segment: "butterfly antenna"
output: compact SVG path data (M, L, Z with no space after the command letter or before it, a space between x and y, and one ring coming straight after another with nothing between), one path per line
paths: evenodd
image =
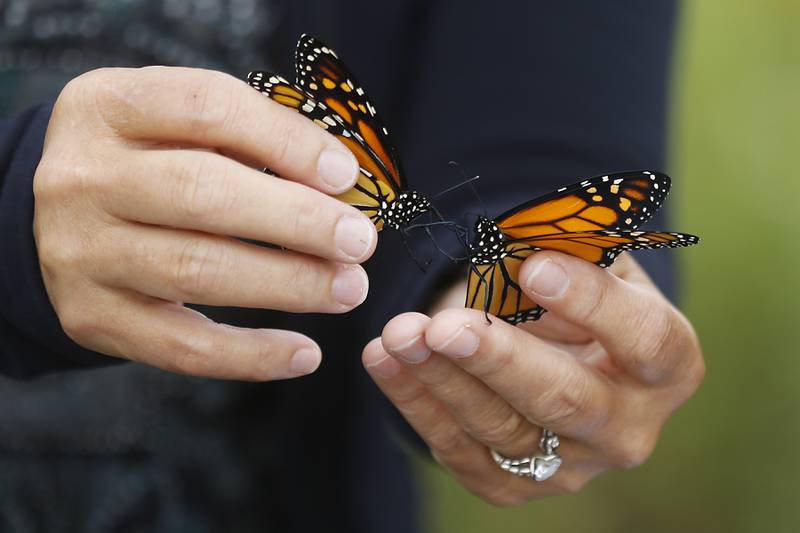
M483 216L488 219L489 217L486 205L476 189L471 182L467 183L467 184L471 191L478 201L481 208L483 212Z
M473 184L473 182L481 176L478 175L473 178L469 179L465 179L464 184L466 184L469 188L477 200L483 212L483 216L489 218L487 209L485 204L482 198L478 193ZM449 161L449 164L458 168L460 173L466 178L466 175L458 162L454 161Z
M479 175L473 176L475 177L468 178L461 182L442 191L431 197L431 199L434 199L469 184L474 181L481 179Z

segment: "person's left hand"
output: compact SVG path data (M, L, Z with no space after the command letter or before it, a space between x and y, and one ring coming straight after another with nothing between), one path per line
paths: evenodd
M665 421L700 385L705 369L698 340L689 322L668 302L634 260L622 255L611 269L604 270L582 260L558 253L541 252L525 261L518 276L525 293L550 311L539 321L516 328L494 317L490 326L482 312L469 309L447 309L431 317L413 312L397 316L387 324L381 337L366 345L362 363L381 389L430 447L433 455L462 485L487 501L499 505L512 505L549 495L575 491L604 470L639 466L651 455ZM561 439L562 466L553 477L540 483L502 471L488 452L491 447L506 457L517 458L537 453L542 426L555 432ZM463 306L464 286L453 292L445 307Z

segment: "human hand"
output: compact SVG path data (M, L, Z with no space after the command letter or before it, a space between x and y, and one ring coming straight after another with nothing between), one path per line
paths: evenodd
M212 71L148 66L141 69L100 69L70 81L57 100L49 125L42 158L34 179L35 207L34 232L46 290L65 331L78 344L99 352L198 376L252 380L280 379L314 372L322 355L315 341L295 332L265 329L245 329L215 323L181 303L263 308L285 311L343 313L364 302L368 288L367 274L359 265L374 252L378 234L370 220L356 209L327 195L344 192L355 183L358 167L355 158L339 141L300 115L268 99L233 77ZM252 245L238 238L280 245L287 250ZM259 172L265 166L275 170L284 180Z
M604 270L577 258L552 252L540 252L527 259L518 275L524 292L550 311L540 320L516 328L494 317L490 326L481 312L469 309L445 309L431 318L414 312L397 316L386 325L381 338L373 340L364 350L363 363L373 379L430 447L433 455L462 485L484 499L498 505L513 505L550 495L576 491L595 476L611 468L629 468L642 464L654 449L661 429L673 411L690 397L703 379L704 365L698 340L690 324L660 293L638 264L628 255L621 256L612 268ZM512 459L536 453L543 427L554 431L561 439L562 466L553 477L540 483L502 471L490 456L489 447ZM459 306L463 304L465 286L457 288Z

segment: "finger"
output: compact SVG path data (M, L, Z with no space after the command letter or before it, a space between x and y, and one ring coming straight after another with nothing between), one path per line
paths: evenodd
M518 326L541 338L561 342L576 344L589 342L592 338L586 331L556 315L545 313L540 320L526 322ZM431 316L447 308L463 308L467 290L467 282L463 282L455 285L442 295L430 311Z
M524 292L550 311L585 329L601 342L617 364L637 379L652 384L683 378L697 369L699 361L699 347L690 325L661 295L651 289L627 282L590 263L574 257L553 252L543 252L532 255L520 268L519 276Z
M518 325L521 329L538 337L556 342L570 344L584 344L592 341L593 339L587 331L580 327L567 321L561 317L552 313L545 313L539 320L526 322Z
M362 262L373 254L377 241L377 232L371 221L355 208L306 186L266 175L216 153L196 150L149 150L135 152L120 172L125 174L104 192L111 213L124 219L252 239L343 262Z
M592 442L599 438L612 412L614 397L611 383L589 367L568 354L542 340L496 318L489 324L482 312L469 309L449 309L434 316L425 333L425 343L435 351L448 357L456 364L489 386L534 424L550 429L561 435Z
M570 463L573 457L570 442L563 444L559 449L564 459L564 465L556 475L544 482L540 483L502 471L494 462L487 448L469 435L448 410L425 386L411 375L408 367L404 367L384 350L380 339L375 339L366 346L362 358L365 367L378 386L431 449L433 456L454 475L457 480L469 490L488 501L497 505L517 505L529 500L577 490L600 470L594 469L590 471L577 468Z
M131 139L179 142L237 152L274 170L284 177L310 185L326 192L341 193L353 186L357 178L358 164L352 153L335 138L298 113L264 97L244 82L225 74L206 70L174 67L146 67L138 69L116 69L119 82L103 84L99 89L100 108L104 118L115 131Z
M638 263L630 253L624 253L617 257L614 263L606 269L619 278L656 294L660 294L660 291L648 274Z
M381 340L384 350L406 364L408 372L425 386L436 399L443 403L458 422L471 436L485 445L512 457L528 454L537 447L541 429L532 424L494 391L447 359L431 352L424 341L425 331L432 319L420 313L406 313L389 320L382 333Z
M368 292L368 277L359 265L342 265L293 252L266 248L224 237L173 229L140 225L134 228L127 226L106 231L101 237L103 253L117 258L114 268L101 267L94 274L95 278L108 285L127 288L166 300L212 305L263 308L294 312L320 312L339 313L348 311L363 302Z
M322 351L312 340L303 335L289 331L265 329L246 329L215 323L201 314L176 304L134 294L106 291L95 300L96 304L92 309L104 309L102 317L96 317L90 308L82 314L85 324L70 329L90 334L92 340L83 344L97 351L152 365L165 370L202 377L256 381L263 381L290 378L311 373L320 365ZM95 333L101 319L106 328L101 335Z

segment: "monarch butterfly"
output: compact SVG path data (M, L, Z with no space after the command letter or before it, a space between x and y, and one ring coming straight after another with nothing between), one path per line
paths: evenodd
M469 272L466 306L484 311L512 324L538 320L545 311L523 293L518 282L518 271L523 261L537 251L548 250L563 252L590 261L601 267L608 267L621 252L628 250L688 246L699 242L698 236L656 231L636 231L637 227L649 219L660 206L669 191L670 179L667 175L649 171L633 171L595 177L532 200L502 214L493 221L483 215L476 221L473 240L468 247Z
M360 166L360 174L354 187L336 198L354 206L369 216L379 232L386 227L402 231L416 218L432 209L429 200L419 192L408 190L400 160L387 128L363 89L333 49L315 38L304 34L298 42L295 53L295 67L296 83L292 84L281 76L263 71L253 71L248 76L248 84L278 103L296 110L339 139L356 157Z

